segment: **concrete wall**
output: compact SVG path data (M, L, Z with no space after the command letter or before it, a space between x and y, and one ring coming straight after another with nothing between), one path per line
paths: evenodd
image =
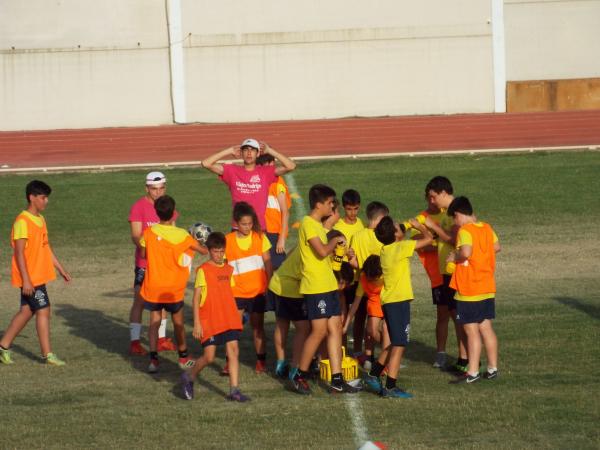
M0 130L9 130L151 125L173 123L166 1L181 2L185 88L184 105L186 121L221 122L418 114L489 112L494 111L494 81L491 27L491 0L423 0L419 2L344 0L305 0L301 2L223 0L219 2L199 0L0 0ZM594 77L600 75L600 0L529 1L505 0L506 80Z

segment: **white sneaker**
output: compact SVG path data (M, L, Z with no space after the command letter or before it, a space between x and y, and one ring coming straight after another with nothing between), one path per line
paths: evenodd
M438 352L436 355L434 364L433 365L434 368L442 368L446 366L447 356L448 355L444 352Z

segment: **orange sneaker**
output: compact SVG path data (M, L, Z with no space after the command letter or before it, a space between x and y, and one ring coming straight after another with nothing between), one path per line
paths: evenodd
M264 360L257 360L256 363L255 368L255 372L258 374L262 374L267 372L266 363Z
M163 337L158 339L157 347L157 351L159 352L170 351L176 351L177 349L175 345L171 339L167 337Z
M139 340L135 340L130 342L130 346L129 353L131 355L138 355L142 356L147 355L147 351L141 344Z

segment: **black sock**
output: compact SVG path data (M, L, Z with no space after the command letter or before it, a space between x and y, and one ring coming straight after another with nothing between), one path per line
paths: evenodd
M369 373L370 376L379 377L383 371L385 367L386 366L381 365L378 361L375 361Z
M457 362L456 364L460 366L464 366L468 365L468 359L458 358Z
M300 378L304 378L304 379L308 378L309 373L300 369L299 368L296 374L295 373L294 379Z
M387 376L386 381L386 389L392 389L396 387L396 383L397 379Z
M369 355L369 358L368 358L371 363L374 364L376 360L375 361L375 357L374 354Z
M336 374L332 374L331 383L331 384L335 386L339 386L343 384L343 378L341 373L334 373Z
M258 353L256 354L257 360L262 361L266 361L266 353L258 354Z
M179 358L183 358L188 357L188 350L186 349L182 351L178 351L179 357Z
M149 353L151 361L153 359L158 359L158 352L154 351L152 351Z

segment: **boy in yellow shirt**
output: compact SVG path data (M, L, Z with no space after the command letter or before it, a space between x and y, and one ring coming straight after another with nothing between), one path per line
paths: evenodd
M384 349L370 371L365 377L365 382L368 388L377 392L383 397L394 398L412 398L411 394L396 386L397 377L405 348L409 341L410 319L410 305L413 298L410 270L410 258L415 251L428 245L432 242L432 235L424 226L414 219L410 219L410 224L421 232L422 238L418 240L404 239L405 230L403 225L398 225L388 216L381 219L375 230L376 237L383 245L381 252L380 259L384 283L380 295L383 312L391 343L388 347ZM381 384L380 376L387 365L387 374L385 387Z
M311 331L305 342L300 359L299 369L292 381L292 387L299 393L307 395L312 391L307 381L310 364L321 342L326 338L332 374L330 392L353 393L359 391L344 381L341 372L341 359L342 327L340 302L337 289L338 285L332 269L330 256L338 243L345 244L345 238L340 237L327 241L325 229L322 224L322 219L332 214L336 192L328 186L319 184L311 187L309 192L310 214L304 217L300 226L298 244L302 266L301 272L300 291L305 297L308 319L311 325Z

